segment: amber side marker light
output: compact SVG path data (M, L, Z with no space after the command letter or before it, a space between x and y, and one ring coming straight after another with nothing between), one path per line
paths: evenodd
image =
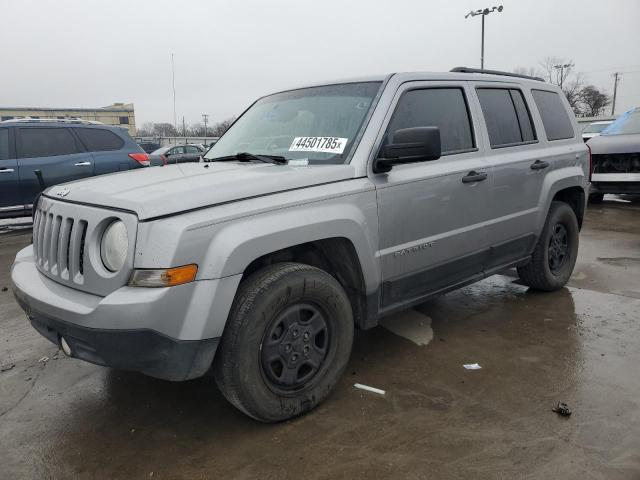
M134 271L129 282L129 286L154 288L175 286L191 282L195 280L198 268L197 264L191 264L167 269L140 269Z

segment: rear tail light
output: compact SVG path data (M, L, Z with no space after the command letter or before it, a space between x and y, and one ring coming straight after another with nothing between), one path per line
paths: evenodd
M592 177L593 171L593 167L594 169L593 163L592 154L590 146L587 144L589 159L589 180L590 182Z
M144 153L130 153L128 156L143 166L149 166L150 162L148 154Z

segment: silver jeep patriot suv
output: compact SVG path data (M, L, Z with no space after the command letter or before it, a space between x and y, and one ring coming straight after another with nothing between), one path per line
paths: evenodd
M309 411L325 399L337 383L349 358L355 328L370 329L384 316L515 266L524 285L551 292L567 283L575 263L589 183L589 154L566 99L558 88L535 78L461 68L447 73L406 73L318 85L275 93L255 101L199 162L125 172L55 186L43 192L34 210L33 244L18 252L11 273L13 292L36 330L62 348L67 355L98 364L172 380L185 380L212 373L226 398L246 414L261 421L280 421Z

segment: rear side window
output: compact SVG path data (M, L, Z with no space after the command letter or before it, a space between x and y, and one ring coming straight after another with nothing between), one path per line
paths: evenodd
M461 88L433 88L431 89L412 90L404 93L398 103L388 128L389 133L405 128L434 126L440 128L442 155L472 150L475 146L469 114L464 94Z
M74 138L70 131L66 128L19 128L20 139L18 156L22 158L45 157L77 153L78 149Z
M7 160L9 157L9 130L3 127L0 131L0 160Z
M532 90L532 94L537 107L540 113L547 138L550 141L570 138L574 138L574 130L564 105L558 93L554 92L539 90Z
M518 145L536 140L531 118L521 91L516 89L496 88L478 88L477 92L486 124L490 142L492 148Z
M111 131L103 129L77 128L75 130L83 143L89 151L106 151L119 150L124 144L124 140L123 140Z

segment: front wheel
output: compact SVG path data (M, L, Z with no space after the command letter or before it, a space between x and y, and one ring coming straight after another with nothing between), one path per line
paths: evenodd
M219 388L230 403L251 417L264 422L282 421L299 415L312 409L327 397L344 371L351 352L354 328L351 305L344 290L336 279L320 269L299 263L279 263L264 268L248 277L241 285L233 305L214 364L214 374Z
M532 256L530 263L517 269L521 280L524 284L533 288L545 291L552 291L563 287L569 280L576 262L579 243L579 228L575 213L569 205L563 202L554 201L551 205L544 228Z

